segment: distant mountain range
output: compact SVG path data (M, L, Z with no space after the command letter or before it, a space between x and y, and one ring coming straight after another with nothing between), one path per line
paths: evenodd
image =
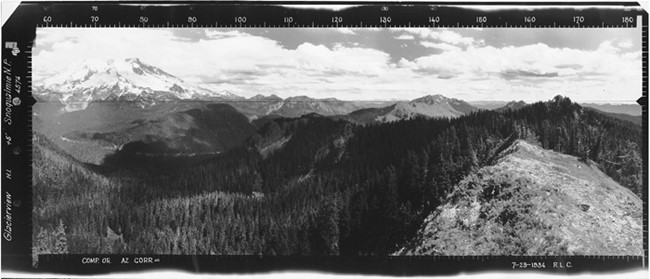
M416 117L430 117L434 118L439 117L454 118L480 110L461 100L450 98L438 94L421 97L408 102L398 102L389 106L377 108L372 108L364 109L353 112L348 115L348 119L352 120L359 123L380 122L382 123L415 118Z
M383 102L369 101L342 101L334 98L318 99L305 96L298 96L282 99L276 95L264 96L260 94L247 99L225 91L216 92L187 82L163 70L145 63L137 58L128 58L121 60L85 60L69 67L63 71L52 76L44 79L34 87L34 95L38 101L53 101L63 103L63 110L68 112L86 109L93 102L127 102L135 104L141 108L147 108L163 102L171 102L183 100L224 102L230 104L252 119L268 115L274 115L286 117L298 117L304 114L315 113L327 116L347 114L358 109L383 105Z
M606 104L584 103L580 103L580 106L593 108L603 112L618 114L625 114L635 116L642 116L642 107L637 104Z
M244 100L228 102L240 111L253 119L265 116L298 117L306 114L315 113L326 116L340 115L344 115L360 109L375 105L377 103L369 102L356 102L344 101L333 98L318 99L305 96L300 96L290 97L283 99L276 95L264 96L259 94L250 98Z
M586 109L595 111L596 112L603 114L622 120L631 122L640 125L642 124L642 116L640 115L632 115L624 113L617 113L607 112L591 107L585 107Z
M501 112L509 110L517 110L522 108L526 106L528 104L523 101L513 101L509 102L504 106L493 110Z
M469 104L477 108L484 110L494 110L502 107L508 104L508 101L467 101Z
M294 118L313 113L325 116L334 116L358 123L378 122L382 123L408 119L416 117L442 117L455 118L478 110L478 109L461 100L446 97L439 94L425 96L409 101L387 102L344 101L333 98L317 99L305 96L299 96L283 99L275 95L268 96L258 95L245 100L230 102L234 107L253 118L268 116L277 116Z
M187 82L156 67L147 64L135 57L121 60L85 60L41 81L34 89L36 100L60 103L63 111L70 112L84 110L93 102L104 102L134 104L140 109L152 107L162 103L213 102L228 103L246 116L250 121L264 117L286 117L293 118L313 113L325 116L335 116L357 123L390 122L418 117L439 117L454 118L482 109L501 111L520 109L528 104L522 101L503 102L491 101L467 102L438 94L425 96L409 101L386 102L372 101L344 101L333 98L318 99L306 96L295 96L284 99L276 95L265 96L261 94L246 98L224 91L217 92ZM581 104L620 119L640 123L641 110L639 105L630 105L594 104L586 103ZM189 105L183 105L184 110Z

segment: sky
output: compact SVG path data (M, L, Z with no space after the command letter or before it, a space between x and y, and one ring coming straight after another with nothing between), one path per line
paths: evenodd
M33 52L34 84L84 59L120 59L134 57L185 80L215 91L225 90L243 97L275 94L281 97L304 95L317 98L333 97L344 100L379 100L412 99L427 95L438 94L470 101L498 101L521 100L531 102L550 99L559 94L576 101L615 102L631 102L641 97L641 28L574 29L462 28L287 28L265 29L182 28L170 29L118 28L89 29L83 28L39 28Z

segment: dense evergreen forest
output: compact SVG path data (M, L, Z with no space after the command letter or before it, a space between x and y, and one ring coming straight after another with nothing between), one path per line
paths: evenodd
M548 102L539 102L520 109L502 112L479 111L454 119L434 119L420 118L380 124L359 125L316 115L308 115L297 118L276 118L262 123L256 135L237 148L173 172L157 173L102 174L64 154L42 136L35 136L34 161L34 248L36 253L119 253L289 255L386 255L394 252L414 235L426 216L443 202L456 183L471 172L483 166L493 164L507 147L518 138L549 149L576 156L594 164L623 186L642 197L642 130L640 125L617 119L585 109L565 98L559 96Z

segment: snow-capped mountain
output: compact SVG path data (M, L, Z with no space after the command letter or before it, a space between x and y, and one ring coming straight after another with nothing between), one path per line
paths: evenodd
M144 63L137 58L128 58L120 60L94 60L86 59L69 67L61 72L50 77L43 79L41 84L36 85L34 95L38 98L45 100L57 100L66 105L66 110L71 111L85 109L90 102L97 101L127 101L136 102L142 106L152 105L157 102L186 99L199 99L216 98L228 100L240 97L228 92L216 92L187 82L156 67Z
M364 109L351 113L349 116L359 122L365 123L370 122L390 122L405 119L410 119L418 116L433 117L444 117L453 118L461 116L477 110L478 109L461 100L453 98L448 98L442 95L438 94L436 95L430 95L415 99L408 102L398 102L390 106L379 108Z

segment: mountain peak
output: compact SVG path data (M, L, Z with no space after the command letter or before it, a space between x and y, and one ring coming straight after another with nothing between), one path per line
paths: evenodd
M502 111L511 110L517 110L522 108L528 105L527 103L521 100L519 101L511 101L502 107L495 109L495 111L504 112Z
M250 96L249 100L256 101L268 101L272 102L276 101L280 101L283 99L278 96L274 94L270 95L271 96L266 96L259 94L256 95L251 97Z
M555 96L555 97L551 100L556 103L565 102L571 102L571 101L568 97L564 97L564 96L558 94L558 95Z
M418 98L411 101L411 103L420 103L431 104L449 101L450 99L440 94L437 94L433 95L429 95Z
M310 97L305 95L298 95L300 96L295 96L289 97L284 100L289 101L311 101L316 100Z
M429 95L418 98L411 101L403 101L397 102L392 105L371 110L366 110L358 114L365 119L373 118L373 121L382 122L389 122L418 117L426 117L439 118L437 117L453 118L468 114L478 110L478 109L461 100L453 98L448 98L439 94L434 95ZM376 116L372 117L373 113Z
M522 100L518 101L510 101L510 102L506 104L506 107L520 108L525 106L528 104Z
M133 63L142 64L142 63L139 58L135 57L129 57L131 58L126 58L125 61Z
M272 94L268 97L274 99L283 99L275 94Z
M218 93L187 82L154 66L147 64L136 57L118 59L83 59L60 72L44 79L41 85L35 86L35 97L51 100L55 99L66 105L66 111L84 109L91 101L102 101L109 98L120 101L137 102L144 104L154 104L160 101L183 99L199 99L209 97L220 97L230 99L238 97L228 92Z

